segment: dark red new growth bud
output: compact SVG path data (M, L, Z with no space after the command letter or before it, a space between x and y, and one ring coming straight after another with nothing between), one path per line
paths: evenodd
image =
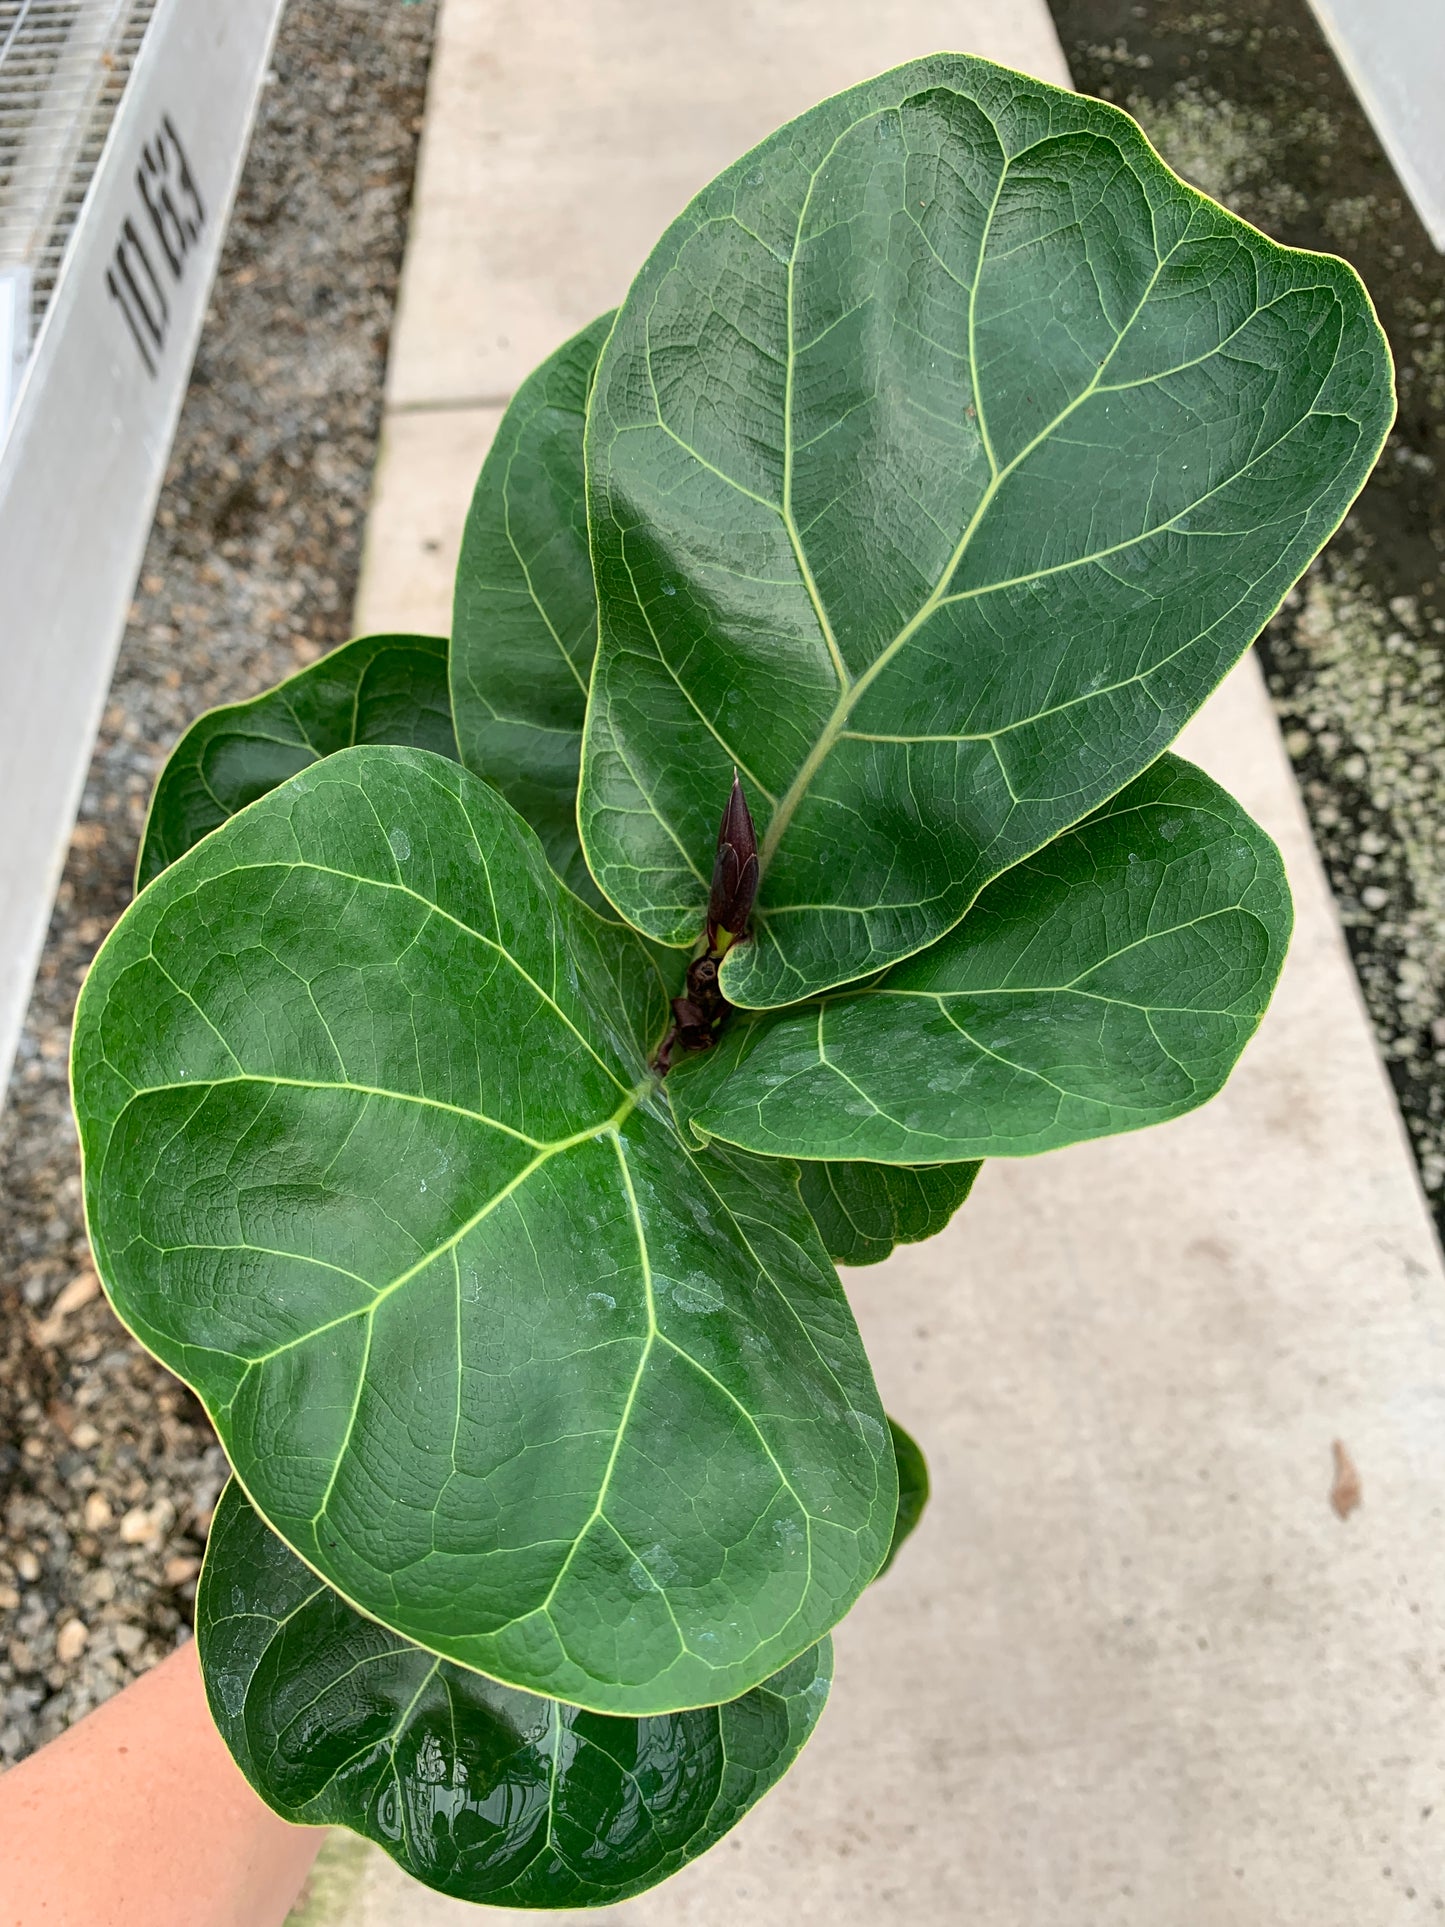
M708 948L715 947L718 930L725 930L735 939L745 934L758 888L759 874L756 833L737 772L718 833L717 850L707 914Z
M677 1045L689 1052L711 1048L714 1040L707 1013L685 996L679 996L672 1000Z
M701 998L716 990L718 982L718 961L713 955L705 955L694 960L689 966L687 974L687 993L695 999Z
M712 1048L731 1008L720 988L719 968L726 945L720 945L720 932L732 942L745 936L758 886L759 868L755 830L736 770L732 788L721 822L707 914L705 953L693 958L687 969L684 993L672 999L673 1023L657 1052L654 1068L665 1077L676 1051L694 1052Z

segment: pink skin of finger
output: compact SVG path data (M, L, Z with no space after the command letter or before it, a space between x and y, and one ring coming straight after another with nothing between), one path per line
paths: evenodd
M188 1644L0 1779L0 1927L282 1927L325 1836L324 1829L296 1827L274 1815L250 1789L231 1759L207 1709L193 1643Z

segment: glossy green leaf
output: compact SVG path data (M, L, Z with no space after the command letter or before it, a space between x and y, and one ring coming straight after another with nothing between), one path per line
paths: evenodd
M902 1545L918 1525L930 1497L930 1481L926 1459L920 1446L901 1424L890 1417L888 1422L897 1465L899 1496L894 1532L886 1560L879 1577L892 1566Z
M772 1007L853 980L928 946L956 923L985 884L1092 810L1153 762L1249 643L1345 512L1379 451L1393 411L1388 351L1363 287L1345 262L1282 248L1179 181L1122 112L978 60L939 54L835 97L778 131L704 190L661 239L624 303L597 372L588 430L589 498L601 622L578 807L584 845L601 888L629 919L665 942L686 943L699 926L716 823L736 764L765 844L755 943L727 957L721 986L735 1004Z
M252 700L207 711L186 731L170 755L153 793L137 865L136 886L142 889L203 836L286 779L340 749L359 744L393 744L426 749L454 759L457 753L450 712L446 639L408 635L377 635L354 639Z
M1170 754L1082 824L995 881L950 936L861 990L837 993L796 1009L735 1016L717 1049L674 1067L667 1086L675 1111L703 1134L774 1155L898 1162L1022 1155L1166 1120L1194 1108L1220 1089L1268 1003L1283 960L1291 923L1290 899L1277 849L1238 804L1200 771Z
M452 694L461 760L494 785L539 834L554 870L588 901L602 901L581 854L575 815L578 762L597 627L597 611L588 545L583 454L585 411L595 365L614 318L609 312L562 346L525 381L506 410L480 474L465 528L455 588L452 646Z
M801 1190L826 1249L835 1262L859 1267L883 1261L898 1243L922 1242L940 1232L967 1198L982 1164L977 1161L934 1165L890 1165L865 1162L805 1161L799 1165Z
M379 1843L409 1874L460 1900L528 1908L585 1907L620 1901L656 1884L715 1844L785 1772L809 1737L827 1699L832 1664L830 1641L815 1645L759 1687L724 1705L641 1719L611 1717L525 1694L431 1655L354 1612L270 1532L233 1481L217 1508L196 1603L196 1634L211 1710L247 1780L274 1810L293 1823L345 1825Z
M785 1162L688 1152L646 1062L669 1016L651 958L633 933L598 918L556 882L535 836L494 791L456 765L414 750L345 750L272 792L179 860L130 906L90 969L77 1014L74 1083L95 1262L118 1313L140 1339L200 1394L247 1492L274 1529L343 1596L403 1636L514 1685L608 1712L650 1714L730 1698L758 1684L830 1629L883 1561L896 1509L892 1455L856 1326Z

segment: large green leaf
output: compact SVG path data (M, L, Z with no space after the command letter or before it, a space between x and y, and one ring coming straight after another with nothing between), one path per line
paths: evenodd
M359 744L399 744L456 757L447 683L446 639L408 635L377 635L354 639L255 699L211 710L190 726L172 751L153 792L137 865L136 888L143 888L202 837L279 783L337 750Z
M791 1010L736 1014L717 1049L676 1065L667 1083L674 1109L698 1131L759 1152L813 1158L861 1158L895 1163L1027 1154L1168 1119L1197 1106L1219 1090L1266 1008L1283 960L1292 918L1279 852L1236 802L1193 766L1170 754L1082 824L995 881L951 935L868 986Z
M967 1198L982 1164L977 1161L932 1165L890 1165L864 1162L806 1161L800 1164L800 1187L828 1254L838 1263L859 1266L882 1262L897 1244L924 1241L942 1230Z
M74 1081L95 1260L120 1317L203 1398L246 1491L272 1526L342 1595L405 1637L514 1685L608 1712L653 1713L730 1698L756 1685L827 1632L881 1564L894 1520L895 1470L866 1357L788 1163L687 1151L646 1063L669 1015L646 945L570 897L547 867L539 841L495 792L456 765L415 750L353 749L290 780L189 852L131 905L90 969L77 1014Z
M771 1007L852 980L928 946L957 921L986 882L1080 819L1154 760L1248 644L1344 513L1379 452L1393 409L1388 351L1363 287L1344 262L1279 247L1178 180L1120 111L971 58L939 54L837 96L780 130L706 188L662 238L627 297L597 371L588 429L589 499L601 619L578 809L585 849L602 889L629 919L665 942L685 944L700 925L716 824L736 764L764 839L756 941L727 957L721 986L736 1004Z
M588 1906L620 1901L657 1883L715 1844L785 1772L809 1737L828 1697L831 1642L815 1645L759 1687L723 1705L641 1719L611 1717L525 1694L433 1656L354 1612L270 1532L233 1481L217 1508L196 1603L196 1633L211 1709L228 1747L254 1788L284 1819L303 1824L344 1824L376 1841L410 1874L459 1900L531 1908Z
M596 363L614 318L609 312L562 346L523 383L507 409L480 474L465 528L455 588L452 646L452 694L461 760L503 794L539 834L553 868L575 891L601 904L581 853L575 816L578 761L598 625L588 544L583 456L584 411Z

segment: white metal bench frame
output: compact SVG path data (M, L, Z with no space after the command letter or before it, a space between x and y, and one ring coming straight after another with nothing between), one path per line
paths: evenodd
M24 363L0 456L0 1081L8 1074L180 411L283 0L157 0L73 232L37 338ZM12 264L0 302L12 316L10 346L0 343L0 401L30 305L23 264ZM96 10L108 20L117 10L111 0Z

